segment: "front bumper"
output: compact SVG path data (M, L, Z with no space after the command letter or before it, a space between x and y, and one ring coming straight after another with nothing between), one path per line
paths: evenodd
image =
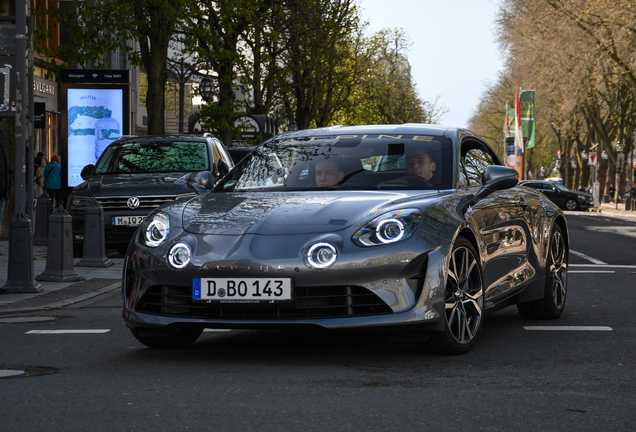
M190 264L182 270L171 269L166 263L165 256L167 248L147 248L136 240L127 256L124 268L122 288L124 304L123 317L127 326L133 328L163 328L190 326L210 328L282 328L316 326L327 328L371 328L386 327L419 331L441 331L444 327L444 306L443 291L445 276L444 257L451 245L433 248L417 247L407 253L402 249L407 242L375 248L359 248L350 242L338 245L342 258L329 270L312 270L306 267L301 256L255 257L253 252L258 250L264 236L247 235L235 242L208 236L186 235L198 248ZM203 302L192 299L192 279L200 277L265 277L290 277L294 282L295 297L291 303L269 304L234 304L214 302ZM286 251L307 242L302 236L282 236L286 239L275 244L285 244ZM210 246L218 244L225 249L235 249L231 255L236 259L210 260L216 253L226 254ZM412 242L411 246L424 246L420 243ZM172 242L183 241L183 237Z

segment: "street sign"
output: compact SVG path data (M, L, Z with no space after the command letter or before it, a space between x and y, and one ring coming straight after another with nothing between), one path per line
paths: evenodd
M589 165L596 166L597 164L597 153L595 152L590 152L589 155Z

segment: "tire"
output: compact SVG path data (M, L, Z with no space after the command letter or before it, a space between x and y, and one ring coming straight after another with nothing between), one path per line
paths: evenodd
M468 352L473 346L481 331L483 319L484 298L483 277L480 264L477 258L477 254L472 244L465 238L459 237L454 246L450 258L445 290L445 315L444 319L445 327L444 331L433 333L428 341L422 343L421 347L424 351L437 354L462 354Z
M166 349L182 349L188 347L196 341L202 333L204 329L182 329L173 334L173 332L169 333L166 332L166 336L145 336L140 334L139 329L131 329L131 332L136 339L141 343L151 348Z
M543 298L538 300L517 304L517 308L521 316L528 319L557 319L563 314L567 296L567 267L569 251L566 248L565 240L562 230L559 225L555 224L552 230L546 266L545 289Z
M578 210L578 204L575 199L570 198L566 200L565 205L565 210L573 211Z

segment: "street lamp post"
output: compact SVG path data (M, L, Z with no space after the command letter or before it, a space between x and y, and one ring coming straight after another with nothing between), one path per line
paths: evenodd
M179 85L179 134L184 133L184 122L185 100L185 86L188 81L198 66L198 63L192 64L187 63L183 57L176 61L174 60L169 60L169 71L177 81Z

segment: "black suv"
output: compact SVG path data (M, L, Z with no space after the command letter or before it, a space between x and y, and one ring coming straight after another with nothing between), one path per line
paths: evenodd
M160 205L178 199L197 195L190 185L194 183L210 188L235 165L223 144L209 133L202 136L185 135L130 137L117 140L107 147L95 165L88 165L81 173L85 181L74 188L67 201L68 210L72 216L74 245L75 251L81 251L84 237L84 210L94 196L104 209L105 248L117 249L120 253L124 253L132 236L149 212Z
M593 197L591 194L585 192L573 191L558 183L550 181L543 181L529 180L520 182L519 185L533 188L539 190L558 206L565 210L586 210L594 206Z

